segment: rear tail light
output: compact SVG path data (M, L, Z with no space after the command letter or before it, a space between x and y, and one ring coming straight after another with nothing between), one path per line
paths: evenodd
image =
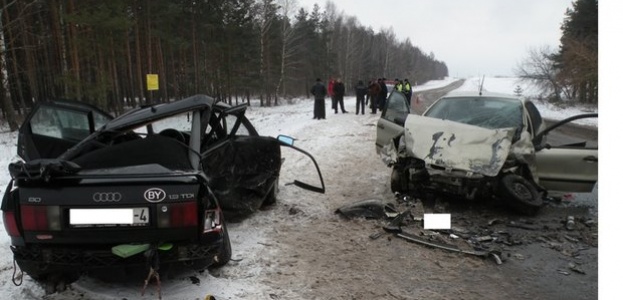
M166 204L162 204L158 205L158 227L162 228L167 227L193 227L197 226L198 222L197 203L193 201L194 202L189 202Z
M3 221L5 229L9 236L17 237L21 236L19 231L15 217L15 215L14 211L6 211L4 212L3 213Z
M60 210L58 206L22 205L21 208L21 220L24 231L37 231L60 230Z
M221 211L219 210L206 210L205 213L204 229L203 232L205 233L212 232L216 231L217 232L221 230Z

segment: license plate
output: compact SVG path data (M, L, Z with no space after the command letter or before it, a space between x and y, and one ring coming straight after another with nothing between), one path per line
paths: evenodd
M69 209L69 221L70 225L79 227L90 226L113 226L117 225L126 226L136 226L147 225L149 222L149 212L147 207L142 207L138 208L123 208L107 209L103 208L99 209Z

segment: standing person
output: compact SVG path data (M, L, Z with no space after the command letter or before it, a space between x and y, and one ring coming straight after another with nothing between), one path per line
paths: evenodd
M366 95L365 100L365 105L368 106L369 104L370 94L369 91ZM372 83L371 79L370 81L368 81L367 85L368 87L368 91Z
M376 114L377 108L377 101L379 97L380 91L381 93L381 88L378 82L376 81L370 81L370 85L368 87L368 92L370 100L370 108L372 112L370 113L375 114Z
M364 109L365 107L365 99L367 92L368 94L368 89L366 85L364 85L363 81L359 80L357 85L355 86L356 96L356 113L358 116L360 107L361 109L361 114L364 115L365 113Z
M379 84L381 88L381 91L379 95L378 108L382 111L384 108L385 104L388 94L388 90L385 82L386 78L381 78L383 79L379 79Z
M398 91L399 92L403 92L403 86L402 81L397 78L395 80L394 86L394 90Z
M405 78L404 81L403 92L404 92L408 102L410 103L412 95L412 88L410 83L408 79Z
M328 93L331 99L332 107L332 109L337 109L335 95L334 90L335 80L331 77L329 81L328 88Z
M336 104L334 109L336 114L338 113L338 103L342 112L343 113L349 113L345 110L344 105L344 99L345 89L344 85L341 80L341 79L338 78L335 83L333 87L334 96L336 101Z
M311 94L314 95L315 100L314 105L314 115L313 119L318 119L318 120L326 118L325 105L325 97L327 93L327 90L322 82L320 78L316 78L316 83L311 89Z

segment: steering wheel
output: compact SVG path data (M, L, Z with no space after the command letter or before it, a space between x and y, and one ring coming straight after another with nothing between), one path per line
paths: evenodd
M172 138L179 141L179 142L186 143L186 139L184 135L184 134L177 130L172 128L168 128L159 132L159 135L167 137Z

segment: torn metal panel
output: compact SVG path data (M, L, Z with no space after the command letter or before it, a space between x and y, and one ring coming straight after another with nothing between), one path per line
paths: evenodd
M240 136L227 141L210 152L202 161L205 172L210 181L211 186L228 218L241 218L258 210L279 176L281 164L281 156L280 145L276 139L265 137L250 137Z
M335 212L349 219L358 217L363 218L376 219L380 219L386 217L388 212L396 212L396 211L392 204L383 201L379 199L366 199L350 204L338 208Z
M497 176L509 154L514 130L513 128L495 129L495 130L444 120L415 115L409 115L405 124L405 142L408 155L424 160L430 170L432 165L449 173L454 169L491 176Z
M533 143L532 142L530 133L524 129L521 134L519 139L512 146L510 156L514 158L519 162L528 167L531 173L532 173L532 177L535 183L539 184L538 173L536 167L536 151Z
M398 161L398 150L397 150L393 141L390 141L388 144L384 145L379 154L380 154L381 159L386 165L390 166L394 164ZM401 141L405 140L401 138Z

